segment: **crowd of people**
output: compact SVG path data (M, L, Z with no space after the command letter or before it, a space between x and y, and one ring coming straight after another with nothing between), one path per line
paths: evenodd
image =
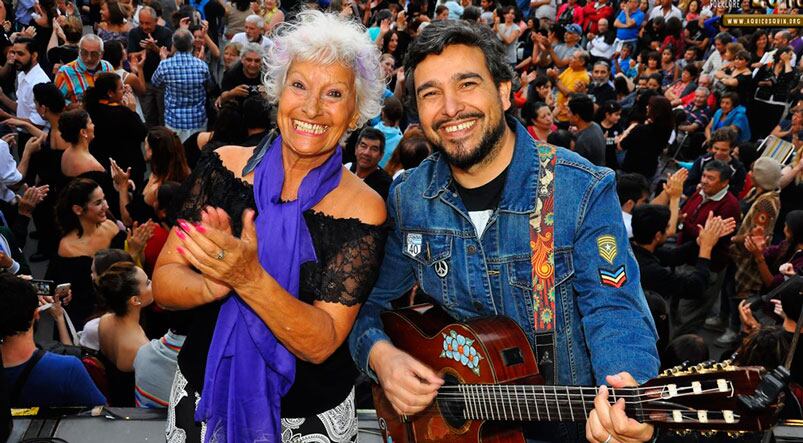
M748 2L733 10L706 0L439 0L435 1L267 0L47 0L0 3L0 284L0 349L12 406L109 405L168 409L168 442L199 441L222 432L230 442L263 436L274 442L315 434L336 442L356 439L355 384L359 370L382 384L397 411L413 414L430 401L443 380L387 345L377 318L379 310L423 301L439 303L459 319L496 313L531 322L536 279L528 243L506 238L534 208L528 185L538 146L559 145L556 179L554 279L572 314L554 311L574 334L587 334L586 344L558 343L555 380L564 384L644 382L663 368L709 361L712 348L742 364L779 365L785 360L801 309L803 264L803 38L798 29L725 28L726 13L786 14L784 7L758 11ZM606 291L616 290L633 319L633 328L610 336L634 346L632 365L603 361L594 351L611 345L593 337L606 321ZM653 438L652 428L619 429L594 416L584 436L596 442ZM45 312L55 321L53 341L35 343L34 326ZM803 384L803 352L793 360L793 383ZM409 380L380 361L395 362L416 376ZM613 240L612 256L602 252L602 237ZM41 276L30 270L33 263L43 263ZM611 271L618 284L597 276ZM718 333L706 344L703 329ZM568 372L569 360L585 367ZM485 131L474 144L475 125ZM524 329L534 341L537 325ZM36 251L22 253L30 238ZM628 371L615 382L604 377Z

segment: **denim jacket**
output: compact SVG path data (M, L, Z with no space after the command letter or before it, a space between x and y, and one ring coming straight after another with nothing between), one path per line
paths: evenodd
M379 314L416 283L451 315L458 320L497 314L512 317L522 328L533 345L535 333L528 221L535 205L539 163L534 141L523 126L515 122L516 144L500 202L479 239L464 205L454 188L450 167L438 152L395 181L388 196L388 216L394 224L387 241L384 259L377 282L361 311L349 339L350 349L357 365L371 377L376 377L368 365L368 353L377 341L389 339L383 331ZM639 270L628 241L615 188L614 173L609 169L595 166L575 153L559 147L555 169L554 242L555 246L556 384L596 386L605 383L604 377L628 370L640 384L656 375L659 368L655 326L640 286Z

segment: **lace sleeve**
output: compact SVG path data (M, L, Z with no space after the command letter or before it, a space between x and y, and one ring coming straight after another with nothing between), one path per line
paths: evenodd
M314 291L316 300L338 303L348 306L352 306L363 303L367 298L378 276L378 272L382 261L387 231L386 227L362 225L363 234L342 244L338 251L322 266L319 283Z
M229 170L224 166L217 153L210 151L205 151L202 155L192 173L184 182L168 214L168 221L172 227L178 218L194 221L198 221L200 213L206 206L210 206L223 208L228 214L231 220L233 233L238 236L242 228L242 214L245 209L254 207L253 191L251 186L239 179Z

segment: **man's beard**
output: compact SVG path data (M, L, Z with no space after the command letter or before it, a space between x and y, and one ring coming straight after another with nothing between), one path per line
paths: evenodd
M488 160L498 145L504 133L506 123L504 117L500 117L497 125L485 131L477 147L473 150L467 151L462 143L457 143L457 148L454 153L450 153L442 144L435 140L430 140L442 153L448 163L453 166L465 171L476 165ZM458 119L474 116L479 117L484 117L480 114L470 116L464 115L458 116ZM436 132L440 126L448 122L443 122L433 127Z
M30 69L32 64L29 61L26 65L18 61L14 62L15 67L18 72L28 72Z

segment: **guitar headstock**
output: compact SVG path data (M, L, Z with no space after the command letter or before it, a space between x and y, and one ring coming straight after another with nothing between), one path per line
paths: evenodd
M640 405L632 405L645 422L649 422L659 427L678 430L744 432L763 431L772 426L780 406L777 402L766 409L755 411L749 409L740 401L739 397L753 395L761 382L766 370L761 367L736 367L727 362L711 362L690 366L683 365L668 370L639 388Z

